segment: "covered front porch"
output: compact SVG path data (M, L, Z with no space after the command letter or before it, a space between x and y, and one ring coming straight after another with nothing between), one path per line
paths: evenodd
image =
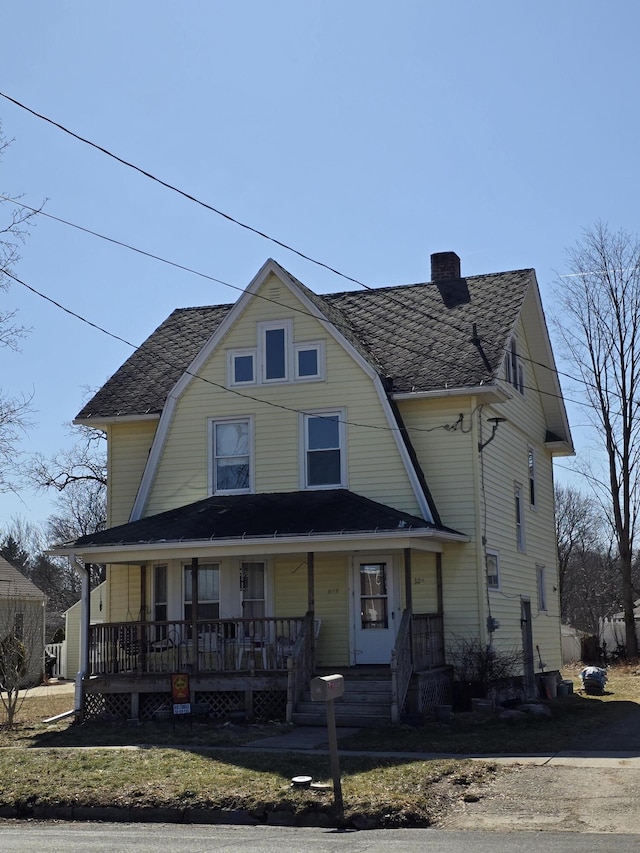
M86 595L82 688L82 714L149 719L170 705L171 674L188 674L192 703L219 717L237 714L291 720L317 667L347 670L354 679L372 664L385 671L389 686L387 721L399 720L414 673L440 672L444 662L442 541L460 541L460 535L346 492L321 497L332 502L318 513L319 497L312 496L315 523L324 521L327 531L312 529L301 495L251 496L253 502L287 511L301 530L226 537L195 538L188 522L197 513L198 524L208 510L224 517L224 523L250 524L260 513L246 515L246 503L219 498L146 519L79 539L69 558L108 563L107 590L101 624L90 624ZM350 522L350 529L336 530L337 519ZM420 688L419 704L434 693Z

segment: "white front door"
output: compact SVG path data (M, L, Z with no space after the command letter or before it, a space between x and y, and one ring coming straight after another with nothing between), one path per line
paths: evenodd
M353 596L353 637L354 645L352 658L356 664L389 664L397 630L396 625L395 590L396 580L391 559L376 558L370 559L354 559L352 586Z

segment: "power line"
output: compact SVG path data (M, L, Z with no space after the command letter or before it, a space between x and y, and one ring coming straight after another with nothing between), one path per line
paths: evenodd
M181 365L175 363L158 352L154 352L154 358L162 360L166 365L185 374L225 392L253 402L300 415L312 415L322 417L315 412L308 412L254 396L223 385L186 369ZM39 297L52 304L59 309L89 326L115 340L122 343L136 351L140 351L141 347L91 321L20 279L12 273L6 270L5 274L17 283ZM440 429L448 431L455 431L461 424L459 419L454 425L446 424L428 428L412 427L403 429L399 427L392 427L369 424L339 419L340 423L356 427L401 433L407 431L428 433Z
M249 231L338 276L371 291L376 289L358 279L342 272L325 262L321 261L266 233L250 225L239 220L227 213L160 178L139 166L115 154L106 148L80 135L54 120L36 111L1 91L0 96L34 116L48 123L81 142L99 151L114 160L172 191L242 228ZM423 311L418 311L419 316L449 327L460 334L466 334L465 330L441 318L437 318ZM563 396L535 388L528 388L545 395L564 400ZM552 371L559 375L557 370L539 362L531 362L541 367ZM398 300L390 299L405 308Z
M143 256L242 293L247 289L132 245L89 228L35 208L8 196L0 196L0 201L7 201L59 223ZM551 371L558 375L592 388L585 380L557 370L523 355L517 354L520 359ZM262 294L255 294L251 297L261 299L308 317L317 318L313 314L300 307L284 306L277 300ZM585 405L580 401L571 400L564 395L542 390L537 387L524 384L523 388L559 400L571 402L577 405ZM422 355L421 351L416 350L399 340L395 340L394 345L413 355ZM464 331L445 321L419 311L420 315L449 326L459 333ZM432 352L429 357L447 367L452 363ZM352 327L330 321L344 331L352 332ZM405 307L403 303L396 300L392 301ZM375 288L367 287L374 292ZM489 343L496 343L489 339Z

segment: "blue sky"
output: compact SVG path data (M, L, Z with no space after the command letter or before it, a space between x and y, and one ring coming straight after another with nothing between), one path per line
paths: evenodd
M638 70L639 5L630 0L608 3L579 0L519 2L328 0L321 2L208 2L37 0L4 5L0 91L207 203L372 286L427 280L431 252L453 250L461 256L463 275L535 266L547 314L553 313L552 282L566 270L564 250L597 220L640 233ZM158 185L0 97L0 116L6 136L16 139L0 166L0 189L36 206L47 197L46 212L243 288L270 255L319 293L347 289L352 285ZM16 275L65 306L133 343L141 343L174 307L235 301L237 291L146 258L44 218L29 236ZM23 442L23 453L51 453L70 442L65 427L81 407L88 388L98 388L132 351L15 284L2 299L32 330L18 355L0 350L0 384L5 392L34 394L35 426ZM51 497L28 493L0 496L0 531L16 516L42 522L51 511ZM575 439L582 453L588 448L579 426L585 417L569 407Z

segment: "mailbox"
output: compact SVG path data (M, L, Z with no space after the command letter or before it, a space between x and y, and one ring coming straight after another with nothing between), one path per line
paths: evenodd
M311 700L315 701L328 701L342 696L344 692L344 679L342 675L337 674L326 676L313 678L310 683Z

